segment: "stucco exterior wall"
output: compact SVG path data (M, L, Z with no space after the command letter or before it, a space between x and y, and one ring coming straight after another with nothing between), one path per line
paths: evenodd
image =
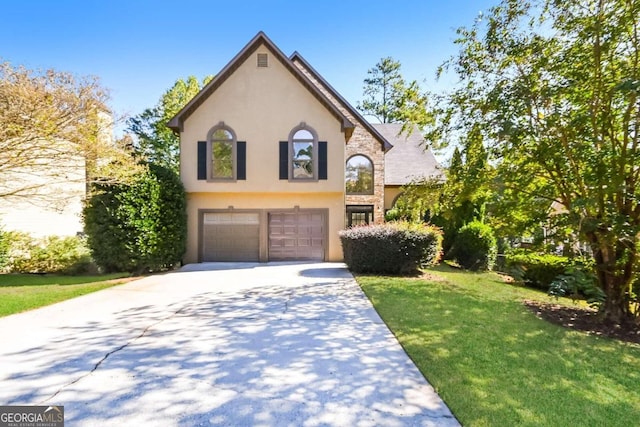
M356 117L318 81L310 71L306 69L303 63L299 61L294 61L294 63L314 84L350 121L356 125L352 135L345 147L345 168L347 159L353 156L359 154L365 155L372 161L374 170L374 192L370 195L345 195L345 205L373 205L374 209L373 223L379 223L384 222L384 196L385 192L384 173L385 153L381 143L365 128L360 120ZM343 174L343 188L345 186Z
M345 136L341 129L341 123L276 57L265 45L260 45L244 62L238 65L227 79L186 119L180 136L181 144L180 176L187 192L188 227L187 249L184 262L199 262L199 242L198 211L204 209L257 209L261 210L304 209L328 209L327 261L341 261L343 256L337 232L344 228ZM246 141L246 180L228 181L197 180L197 141L205 141L210 130L221 122L234 131L238 141ZM327 141L327 179L314 181L279 180L279 141L288 141L289 133L303 122L315 131L319 141ZM257 67L256 56L259 52L268 54L269 67L264 68Z
M339 121L274 57L269 50L262 46L234 71L231 75L184 123L184 130L181 134L181 177L187 192L327 192L344 192L344 135L341 130ZM210 129L221 122L233 129L238 140L247 142L246 180L234 182L209 182L197 179L197 141L204 141ZM314 182L294 182L278 179L279 141L286 141L291 130L303 122L316 131L319 140L328 142L328 179ZM269 57L269 68L257 68L255 57L257 53L267 53Z
M387 186L385 190L384 200L385 200L384 204L385 210L389 210L389 209L393 208L393 203L395 199L398 195L402 193L401 186Z

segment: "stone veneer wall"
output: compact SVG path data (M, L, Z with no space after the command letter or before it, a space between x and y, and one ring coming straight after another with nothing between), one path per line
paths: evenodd
M363 125L360 120L356 117L317 80L304 66L300 61L293 62L305 75L355 126L353 133L346 145L345 154L345 166L348 159L357 154L361 154L366 156L373 162L374 174L374 193L371 195L346 195L345 200L345 205L373 205L374 212L373 217L374 223L380 223L384 222L384 159L385 153L382 145Z

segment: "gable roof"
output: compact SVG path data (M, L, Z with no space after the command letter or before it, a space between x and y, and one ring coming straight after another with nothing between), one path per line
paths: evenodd
M391 149L393 146L385 136L383 135L374 127L349 103L309 64L296 50L289 58L293 62L299 61L309 73L323 86L325 90L329 92L342 106L345 109L362 124L364 128L368 130L382 145L382 147L385 152Z
M385 154L385 185L406 185L417 179L432 178L439 180L445 180L444 173L430 149L425 146L425 141L418 128L414 128L412 133L407 136L406 132L401 134L403 124L398 123L372 124L372 126L393 143L393 149Z
M308 89L315 98L331 113L341 122L341 129L345 134L345 139L348 140L355 126L291 61L284 54L261 30L207 85L168 122L167 126L175 131L182 131L184 122L244 61L260 46L264 45L304 87Z

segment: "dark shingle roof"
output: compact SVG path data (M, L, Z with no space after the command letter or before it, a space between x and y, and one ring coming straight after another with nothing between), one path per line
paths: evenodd
M383 124L373 124L373 127L389 141L394 146L385 154L385 185L404 185L418 179L433 178L440 180L445 180L444 172L441 168L430 149L427 149L424 139L416 127L408 137L406 132L399 135L403 125L398 123L385 123Z

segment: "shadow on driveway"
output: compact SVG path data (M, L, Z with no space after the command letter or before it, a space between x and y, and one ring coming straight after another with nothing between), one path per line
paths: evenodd
M459 425L448 409L420 374L377 315L348 272L342 267L311 267L300 265L289 269L300 278L311 278L296 285L268 285L235 291L231 290L205 292L165 306L145 305L121 310L108 319L62 328L56 339L16 353L1 353L13 368L6 377L0 376L3 385L0 399L6 404L63 404L68 425L148 425L323 426L404 426Z

